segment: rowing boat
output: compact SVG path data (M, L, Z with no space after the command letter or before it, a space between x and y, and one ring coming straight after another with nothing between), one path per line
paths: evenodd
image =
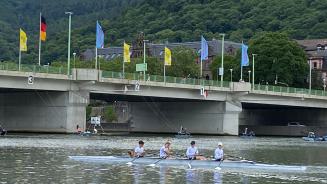
M281 172L303 172L306 170L306 166L284 165L268 164L256 163L252 161L243 160L239 161L231 161L227 160L220 163L216 161L210 160L192 160L192 161L185 159L163 159L151 157L140 158L136 159L127 157L105 156L69 156L69 158L76 161L97 163L106 164L112 164L133 162L133 164L144 165L150 165L154 163L159 166L179 166L188 168L191 162L192 167L213 169L218 167L224 169L224 168L231 169L242 169L267 170Z

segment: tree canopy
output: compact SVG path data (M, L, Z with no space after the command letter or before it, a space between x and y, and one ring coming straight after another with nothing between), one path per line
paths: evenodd
M38 47L39 12L42 12L47 21L47 41L42 44L42 63L49 63L67 58L67 44L68 18L64 11L72 11L72 52L76 52L78 57L86 48L93 48L95 44L95 21L99 20L105 32L105 46L121 46L124 40L131 42L141 30L145 33L146 38L154 42L180 42L200 40L200 36L204 35L207 39L219 38L219 33L226 33L226 39L239 42L243 40L247 42L257 33L268 31L279 31L288 33L291 39L320 38L327 37L325 13L327 1L315 0L225 0L172 0L166 1L146 0L99 0L95 1L83 0L59 0L53 1L27 0L9 0L0 2L0 24L1 28L0 37L0 60L17 60L18 54L18 32L20 27L26 31L28 38L28 51L22 58L22 63L37 63Z

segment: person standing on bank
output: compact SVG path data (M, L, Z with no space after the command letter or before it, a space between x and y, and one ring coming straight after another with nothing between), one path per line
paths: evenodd
M217 147L214 153L215 162L216 161L222 161L224 156L223 148L222 147L223 145L220 141L218 144L218 149Z
M200 155L199 156L199 152L196 146L195 145L195 141L191 141L191 146L187 149L186 154L187 158L190 160L206 160L206 158Z

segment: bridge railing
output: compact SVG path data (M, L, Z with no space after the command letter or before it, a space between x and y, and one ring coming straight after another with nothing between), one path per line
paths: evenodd
M20 71L18 64L10 63L0 63L0 70L11 71L29 72L38 73L42 73L57 74L61 74L66 75L67 73L67 68L63 67L56 67L44 65L44 66L35 65L21 64L21 66Z
M325 91L321 90L317 90L313 89L310 91L309 89L301 88L285 87L281 86L265 85L255 84L254 86L254 90L265 92L269 92L284 93L288 93L299 94L308 95L323 96L327 96L327 94Z
M195 85L199 85L212 86L219 87L221 86L221 82L220 81L212 80L189 78L178 77L166 76L166 81L164 80L164 76L156 75L146 75L145 79L146 81L159 82L173 83L182 84ZM124 77L122 72L104 71L102 71L102 77L105 78L115 78L119 79L138 80L144 80L144 78L143 74L135 73L125 73ZM222 87L229 88L231 83L227 81L223 81L222 85Z

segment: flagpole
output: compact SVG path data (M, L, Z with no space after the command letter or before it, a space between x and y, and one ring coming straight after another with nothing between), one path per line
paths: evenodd
M123 78L125 78L125 63L124 65L125 61L125 57L123 57ZM125 42L124 40L123 48L125 51Z
M97 54L98 56L97 51L97 47L96 45L95 52L95 69L97 69L97 61L98 63L97 58Z
M71 17L73 13L71 12L66 12L64 13L69 15L69 25L68 40L68 49L67 64L67 74L69 77L70 73L70 54L71 38Z
M164 83L166 83L166 78L165 65L165 59L164 61Z
M220 34L222 37L222 48L221 52L222 50L221 65L221 72L222 70L221 77L221 82L220 87L223 87L223 83L224 71L224 40L225 34Z
M241 69L241 79L240 79L242 83L243 79L243 67L242 60L243 54L241 57L241 63L240 61ZM241 50L243 47L243 39L242 41Z
M21 50L19 46L19 64L18 69L20 72L21 68Z
M38 59L40 59L38 61L40 67L41 64L41 18L42 14L40 11L39 25L39 55Z

